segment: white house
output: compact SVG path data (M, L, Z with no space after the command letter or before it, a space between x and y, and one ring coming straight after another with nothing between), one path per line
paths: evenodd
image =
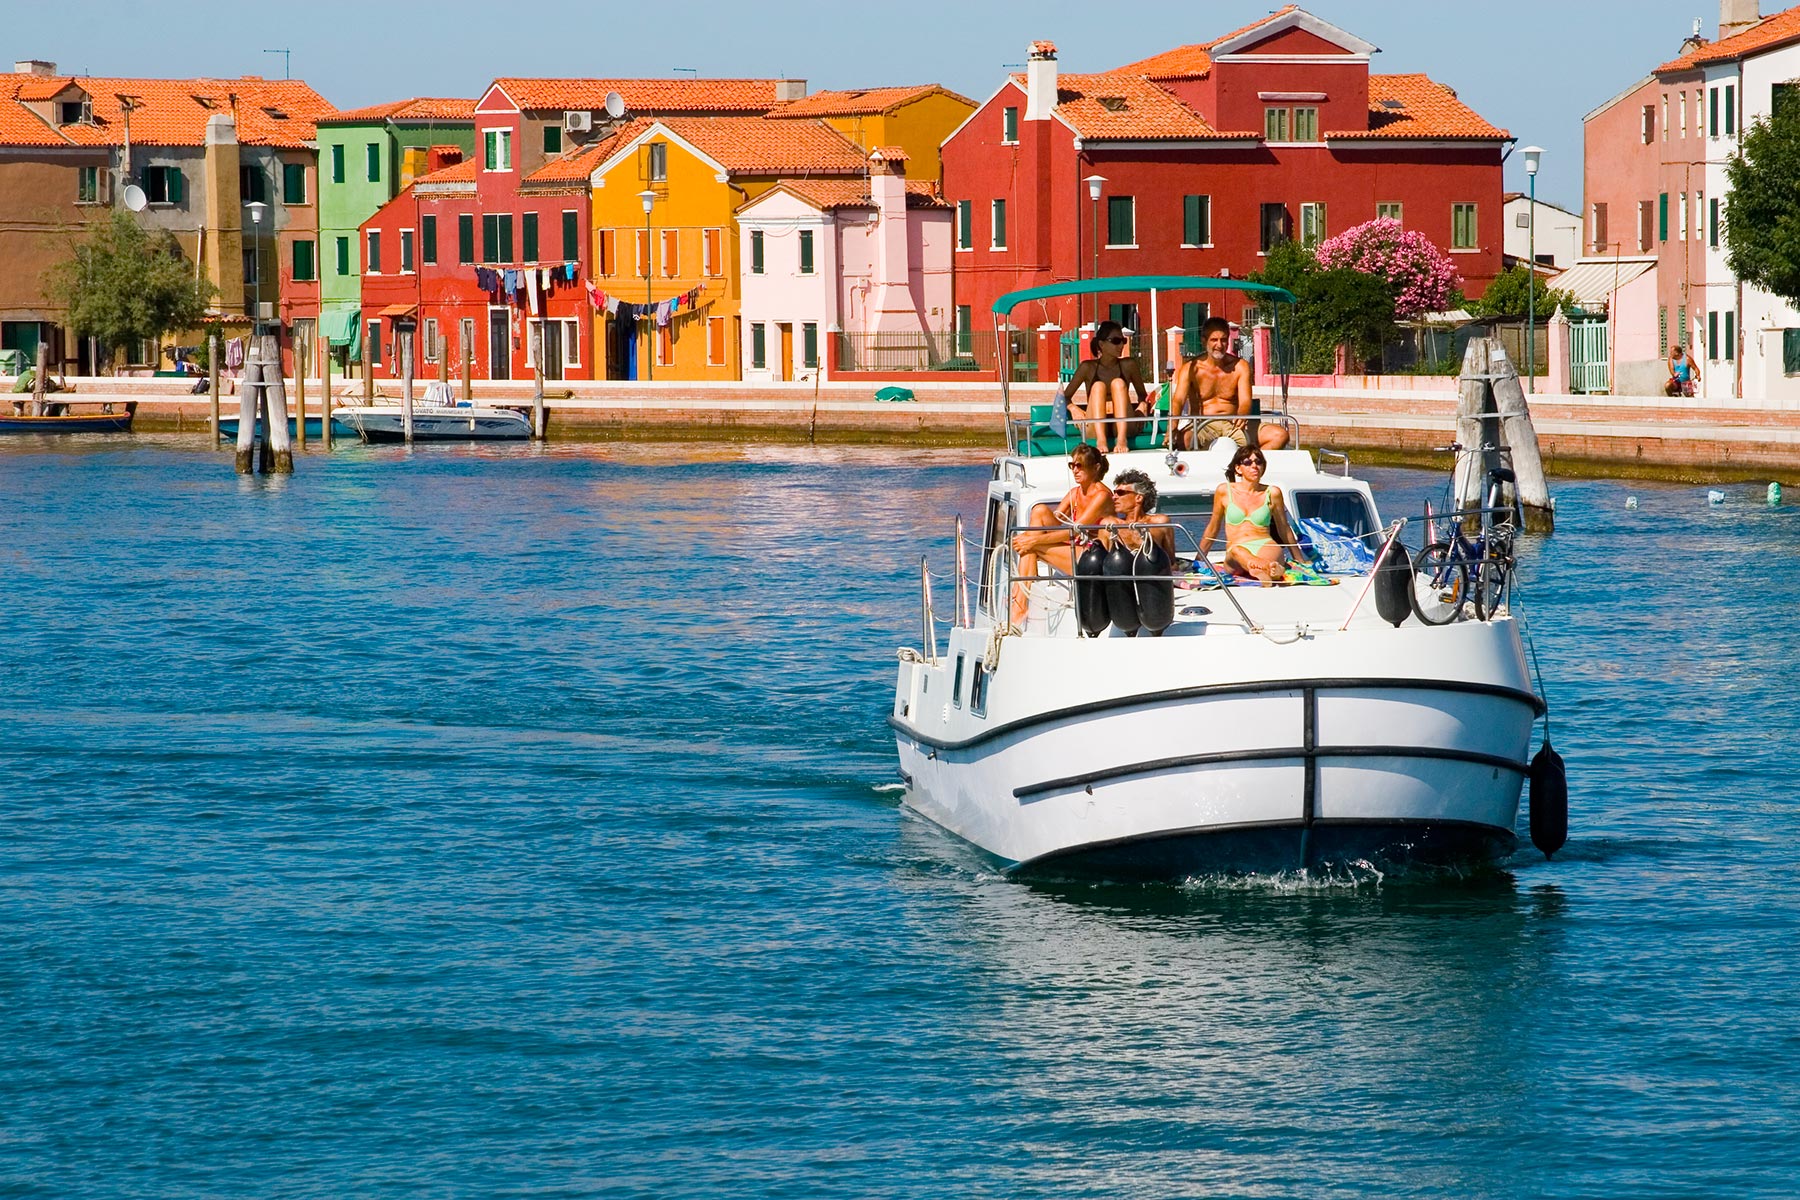
M1503 198L1504 254L1521 262L1530 260L1534 249L1537 263L1563 270L1572 266L1581 256L1583 222L1580 215L1540 199L1535 202L1535 238L1532 226L1533 201L1522 193L1507 193Z

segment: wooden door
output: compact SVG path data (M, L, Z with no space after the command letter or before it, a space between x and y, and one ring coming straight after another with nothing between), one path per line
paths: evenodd
M792 323L784 323L779 326L780 332L780 379L786 381L793 380L794 342L794 332Z
M511 354L509 313L503 309L489 309L489 378L499 380L509 379Z

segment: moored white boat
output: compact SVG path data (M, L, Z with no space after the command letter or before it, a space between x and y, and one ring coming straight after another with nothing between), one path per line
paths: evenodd
M529 439L532 432L530 416L516 409L472 404L414 402L412 418L414 442ZM368 442L400 442L405 440L405 415L400 402L391 401L370 405L348 405L332 409L333 421L341 427L347 427Z

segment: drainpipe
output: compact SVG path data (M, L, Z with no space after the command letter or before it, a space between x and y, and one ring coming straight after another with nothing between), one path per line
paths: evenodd
M1744 386L1743 346L1745 338L1744 327L1743 281L1734 274L1735 291L1734 304L1736 315L1734 337L1734 367L1735 397L1741 402L1744 397ZM1744 84L1744 60L1739 58L1737 72L1737 105L1735 130L1733 135L1736 140L1735 145L1741 146L1747 106Z

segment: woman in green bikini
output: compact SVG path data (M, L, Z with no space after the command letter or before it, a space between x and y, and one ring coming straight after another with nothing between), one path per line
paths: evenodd
M1285 578L1285 547L1297 544L1280 489L1262 482L1267 462L1258 446L1239 447L1225 473L1227 482L1217 487L1212 515L1199 544L1199 554L1205 555L1223 527L1226 541L1225 565L1235 573L1269 583Z

